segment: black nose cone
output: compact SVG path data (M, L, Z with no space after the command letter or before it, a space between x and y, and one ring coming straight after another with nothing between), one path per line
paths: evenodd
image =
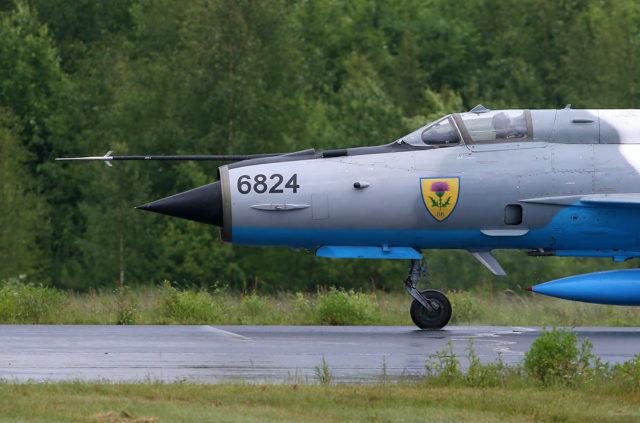
M138 209L144 210L213 225L222 226L223 220L221 182L213 183L180 193L136 207Z

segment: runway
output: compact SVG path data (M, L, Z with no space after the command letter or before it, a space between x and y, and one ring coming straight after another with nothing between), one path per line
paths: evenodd
M470 327L452 326L440 331L420 331L413 327L329 327L307 326L80 326L0 325L0 379L14 382L84 381L134 382L149 381L214 383L226 381L242 381L252 383L303 383L317 381L317 369L324 360L334 381L350 383L378 381L384 376L393 380L418 378L425 373L425 361L429 355L444 349L447 341L451 341L463 367L467 365L464 355L468 340L472 339L475 352L483 363L495 361L499 353L505 362L513 364L520 362L532 343L540 335L540 327ZM580 338L588 338L594 345L593 352L605 362L622 362L640 352L640 328L576 328Z

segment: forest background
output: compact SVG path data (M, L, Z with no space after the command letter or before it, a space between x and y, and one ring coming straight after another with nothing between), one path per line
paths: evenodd
M632 108L639 107L640 3L633 0L387 0L269 0L35 0L19 2L0 0L0 281L17 278L65 289L114 288L117 284L152 285L168 279L184 287L210 287L217 283L238 290L258 286L262 293L282 290L313 291L319 284L353 288L400 289L408 264L403 261L330 260L285 248L245 247L221 243L218 228L133 210L134 206L208 183L216 179L217 163L123 162L109 168L100 163L54 163L54 157L100 155L111 149L117 154L244 154L295 151L314 147L318 150L386 144L442 115L464 111L480 103L490 108L561 108L569 102L576 108ZM528 258L524 252L497 253L509 277L494 277L466 252L428 251L432 288L467 289L479 286L513 290L559 276L618 267L636 267L634 262L615 264L603 259Z

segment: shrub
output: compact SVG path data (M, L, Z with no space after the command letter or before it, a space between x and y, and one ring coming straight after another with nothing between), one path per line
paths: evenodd
M453 324L474 322L473 321L480 316L480 308L477 303L478 298L475 298L468 292L459 291L449 292L449 296L452 306L452 315L450 323Z
M204 290L199 292L187 291L182 292L171 286L170 282L165 281L159 291L157 296L158 308L162 317L170 322L174 322L184 324L199 324L210 323L219 315L219 311L215 304L212 296Z
M363 325L370 324L374 319L376 312L376 304L374 300L374 296L365 294L351 290L338 289L331 287L328 293L324 294L318 293L318 302L316 311L317 321L322 324L339 325Z
M529 351L525 354L524 367L528 375L545 385L560 383L571 385L576 383L579 377L594 374L598 361L591 352L592 346L588 339L579 341L576 331L555 328L551 331L546 331L537 339L533 343Z
M473 343L470 338L465 349L466 353L465 358L468 360L469 366L466 372L461 370L460 366L460 362L454 351L451 339L446 342L446 348L428 356L425 365L427 379L432 382L448 385L454 384L463 386L476 387L488 387L505 386L509 380L513 380L522 376L521 366L510 366L504 363L500 354L496 361L483 365L473 348Z
M258 296L257 294L250 294L252 295L247 295L242 298L242 304L244 308L244 312L249 316L254 317L264 316L265 312L269 309L269 302L266 298Z
M313 324L315 320L316 312L316 304L304 294L300 292L296 292L295 297L291 302L291 309L293 313L293 320L298 324Z
M267 297L262 297L254 293L254 294L243 296L241 303L239 320L241 324L273 324L278 322L279 313L275 306L271 303Z
M54 289L48 288L42 285L25 284L17 280L12 280L4 283L0 290L0 319L7 322L36 323L60 306L64 299L63 294Z
M635 354L633 358L623 363L613 365L610 370L611 377L616 379L617 385L626 390L637 392L640 391L640 354Z

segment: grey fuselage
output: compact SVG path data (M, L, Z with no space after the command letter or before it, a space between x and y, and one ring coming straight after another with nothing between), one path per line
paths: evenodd
M426 126L386 146L317 153L311 151L275 158L249 160L220 168L223 217L223 240L235 243L257 245L277 245L312 249L323 246L374 247L411 247L418 249L446 248L479 251L495 249L531 249L546 254L611 257L622 260L639 255L640 160L640 110L564 110L502 111L455 114ZM488 125L503 111L521 126L511 135L500 136L498 130ZM441 129L429 132L439 121Z

